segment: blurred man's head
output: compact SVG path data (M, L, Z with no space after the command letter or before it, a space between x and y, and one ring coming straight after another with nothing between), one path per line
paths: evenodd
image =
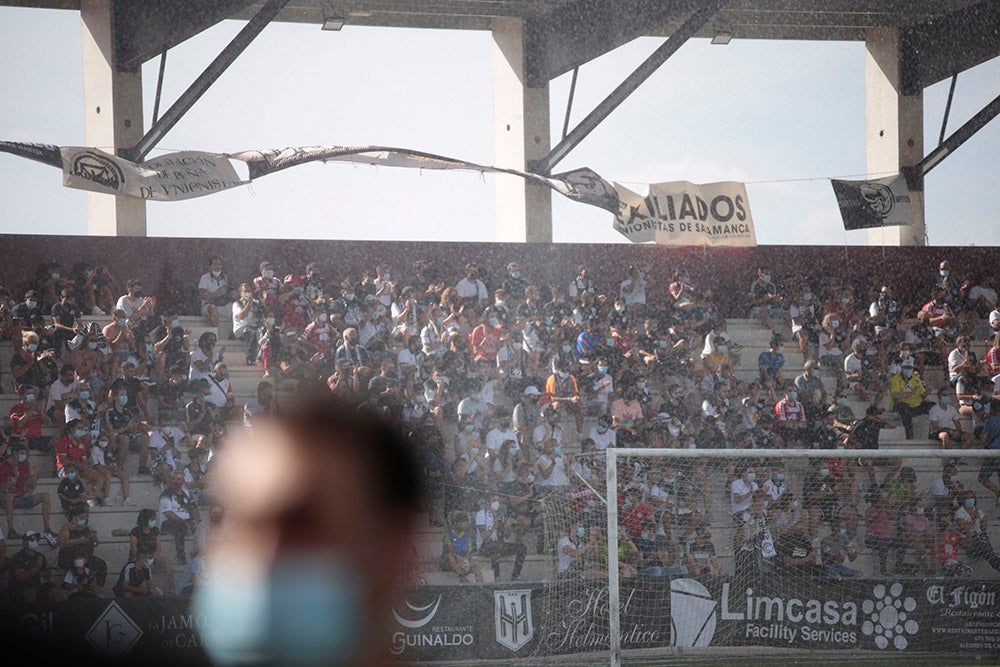
M252 432L236 436L239 440L221 454L216 492L225 508L225 539L213 544L208 552L218 573L197 597L201 612L213 615L212 633L205 636L208 652L224 662L256 656L265 664L376 664L384 658L383 634L396 590L395 584L406 563L413 519L420 505L421 484L411 450L393 428L371 415L340 404L327 395L289 408L279 416L259 422Z

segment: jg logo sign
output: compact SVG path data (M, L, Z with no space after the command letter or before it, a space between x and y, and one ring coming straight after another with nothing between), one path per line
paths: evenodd
M121 657L127 654L135 645L141 637L143 633L139 627L117 603L111 602L94 623L86 634L86 638L92 646L104 654L113 657Z

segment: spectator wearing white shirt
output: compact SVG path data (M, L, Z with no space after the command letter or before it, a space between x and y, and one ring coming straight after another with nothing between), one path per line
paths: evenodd
M607 449L616 447L616 432L611 426L611 419L609 415L602 415L594 426L590 428L589 436L594 442L597 450L602 451Z
M233 403L233 399L232 388L230 383L227 364L219 362L214 365L213 371L208 378L211 392L205 397L205 401L214 405L221 409L224 416L226 409L231 407Z
M201 314L207 318L211 326L217 327L219 323L218 309L230 303L229 292L229 280L223 269L222 257L214 256L209 260L209 271L201 276L197 290L197 295L201 303Z
M248 430L254 428L258 420L274 414L276 408L275 403L273 385L267 381L263 381L258 384L256 397L248 399L244 405L243 418L243 425Z
M620 285L619 294L624 300L625 305L632 311L636 305L643 306L646 304L646 291L649 284L646 278L646 274L638 266L630 266L628 270L628 276Z
M124 311L128 319L133 323L151 314L153 304L152 297L148 297L144 296L143 285L141 280L137 278L132 278L127 281L127 293L119 298L114 309Z
M540 448L542 452L536 460L535 464L538 475L536 485L549 489L567 487L569 483L568 473L572 460L572 456L563 452L563 446L554 439L550 438L542 441Z
M596 372L590 377L591 383L591 388L587 395L586 412L591 416L603 415L608 413L611 396L614 390L614 378L609 372L609 366L606 359L600 358L596 360Z
M760 488L756 482L756 476L755 472L752 468L748 467L740 472L740 476L733 480L730 489L731 511L734 517L739 520L746 521L750 519L750 509L753 504L753 494Z
M507 415L502 414L498 416L495 426L488 431L485 439L485 443L488 450L493 453L499 453L504 444L508 441L518 441L516 433L511 426L511 418Z
M930 437L939 440L945 449L949 449L959 443L963 438L959 424L960 414L953 404L953 400L948 391L942 388L938 392L938 402L928 410L929 428Z
M458 297L468 304L478 304L490 299L484 283L478 277L479 268L477 264L473 262L469 262L464 266L465 277L457 282L455 287Z
M76 376L75 367L69 364L65 364L60 368L58 379L50 385L46 406L46 411L58 424L64 415L64 409L67 401L73 399L84 385Z

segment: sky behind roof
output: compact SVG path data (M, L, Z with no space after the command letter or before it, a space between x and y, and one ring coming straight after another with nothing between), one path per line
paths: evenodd
M864 44L859 43L733 40L727 47L692 39L573 151L555 171L585 166L638 192L653 181L746 181L759 244L867 244L867 231L844 232L828 177L861 177L865 172ZM399 146L492 165L492 41L489 32L382 29L348 26L339 32L324 32L314 25L272 23L168 134L152 154L189 149L221 152L325 144ZM463 172L439 172L314 163L267 176L249 186L193 200L146 204L150 236L495 241L494 176ZM77 12L2 7L0 13L0 139L71 145L83 144L80 20ZM1000 245L996 202L1000 121L994 121L937 167L926 179L927 231L932 245ZM86 235L86 194L63 187L57 169L0 153L1 232ZM663 41L642 37L580 68L571 128ZM245 23L226 20L168 52L161 112L168 107ZM555 242L628 242L612 228L611 214L552 194ZM1000 92L1000 58L960 75L948 126L950 134ZM924 90L925 151L937 145L949 81ZM550 83L552 144L561 136L570 80L569 73ZM148 128L155 94L158 58L143 65L144 113Z

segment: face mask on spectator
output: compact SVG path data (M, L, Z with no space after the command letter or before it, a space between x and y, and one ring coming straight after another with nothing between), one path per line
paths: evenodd
M128 396L126 395L122 395L117 398L119 405L124 406L126 406L128 402Z
M34 352L37 350L38 346L36 343L31 343L27 345L29 352Z

